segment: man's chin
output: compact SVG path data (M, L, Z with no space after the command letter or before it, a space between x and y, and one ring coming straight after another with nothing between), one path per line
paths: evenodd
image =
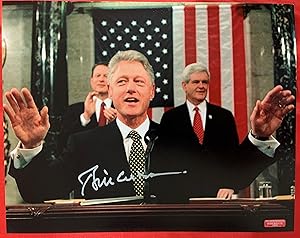
M130 112L128 113L127 111L126 116L127 118L132 119L143 117L145 113L135 112Z
M205 100L206 96L202 95L198 97L197 98L198 103L199 102L203 102Z
M94 90L99 94L109 93L108 92L108 88L104 87L100 87L102 88L97 88L97 90Z

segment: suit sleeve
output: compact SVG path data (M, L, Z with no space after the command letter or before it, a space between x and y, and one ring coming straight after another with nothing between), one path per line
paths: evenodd
M73 149L77 147L73 144L73 140L70 140L70 144L61 156L53 158L47 149L44 149L36 156L32 160L24 169L15 169L13 165L10 168L10 175L14 177L21 195L24 201L32 203L39 203L45 200L63 198L68 198L69 193L74 188L74 184L76 180L75 170L72 166L74 165L76 156L76 154Z
M276 153L274 157L270 157L262 152L255 146L249 141L248 137L246 137L237 150L229 154L231 163L227 164L227 176L228 174L227 181L229 186L237 190L240 190L250 185L261 172L269 166L277 161L278 157Z

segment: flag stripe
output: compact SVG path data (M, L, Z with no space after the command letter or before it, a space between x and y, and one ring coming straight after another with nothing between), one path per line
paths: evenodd
M235 116L240 140L242 140L248 131L248 127L247 102L246 77L245 51L245 41L244 37L245 33L244 30L243 13L243 9L233 5L232 10L232 16L233 38L233 54L234 74L234 90L235 94L234 107Z
M195 6L186 6L185 9L184 14L185 12L185 51L186 53L185 58L185 65L187 65L196 62L196 31L195 10Z
M196 27L197 55L197 62L200 62L205 65L208 66L208 43L207 24L208 24L207 19L207 5L199 5L197 6L196 7Z
M211 76L210 92L209 99L212 103L219 105L221 104L221 86L220 79L221 81L220 62L220 35L219 12L219 7L217 6L208 6L208 32L207 32L209 40L209 56L208 54L209 62L209 69Z
M221 105L225 108L233 112L234 111L233 102L234 101L233 94L233 66L232 51L233 47L232 42L232 34L231 21L232 23L231 14L231 5L221 5L220 8L220 46L221 62L220 60L221 66Z
M181 104L185 101L185 96L181 85L182 77L182 72L185 66L185 53L185 49L184 44L185 46L184 29L184 7L182 6L175 6L171 9L173 9L173 14L172 18L173 26L173 71L174 79L173 77L174 93L174 106L177 106Z
M197 40L196 38L197 44L197 62L204 64L207 68L209 66L208 59L209 61L209 56L208 58L209 53L208 34L208 22L207 5L200 5L196 6L196 32ZM209 99L209 92L208 90L207 99Z

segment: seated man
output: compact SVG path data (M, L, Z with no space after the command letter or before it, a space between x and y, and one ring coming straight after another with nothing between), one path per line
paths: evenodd
M56 160L50 160L47 151L43 150L42 143L50 126L47 106L39 112L28 89L19 90L15 89L5 93L9 105L4 105L4 109L10 119L13 130L20 142L12 156L13 162L9 173L15 178L23 199L28 202L41 202L48 199L65 198L74 189L76 197L91 198L102 198L124 196L144 196L145 177L149 179L150 175L144 175L145 167L149 167L144 158L147 133L157 129L158 125L149 120L147 113L150 101L154 96L154 75L153 70L145 56L135 50L119 51L111 60L109 64L109 94L117 111L117 117L115 121L104 127L100 127L87 131L71 135L67 148ZM251 116L252 133L258 137L268 137L279 127L284 116L295 107L291 104L295 99L288 90L283 90L280 85L269 92L262 102L258 101ZM162 143L157 143L154 147L152 158L155 163L157 172L169 172L165 170L170 162L170 169L176 169L182 160L175 161L173 166L172 154L161 154L156 152L164 151L165 145L170 146L162 137ZM180 169L193 169L193 171L188 171L187 182L193 182L194 175L198 175L196 168L186 160ZM249 141L251 149L246 148L251 159L251 154L263 159L267 156L260 151L260 146L255 146ZM161 190L161 185L150 192L164 200L165 192ZM257 168L260 169L266 163L252 166L250 159L248 164L255 170L243 180L249 180ZM155 179L166 177L175 177L168 173L155 174ZM187 190L178 191L179 197L190 196L194 194L184 194ZM195 191L199 193L207 188L198 186ZM180 147L171 148L166 147L166 152L176 150ZM171 179L172 187L176 181ZM244 182L233 186L242 186ZM244 173L249 168L243 167ZM171 191L176 196L176 189ZM179 148L179 154L183 154ZM231 179L227 184L231 185ZM261 142L264 146L266 142Z

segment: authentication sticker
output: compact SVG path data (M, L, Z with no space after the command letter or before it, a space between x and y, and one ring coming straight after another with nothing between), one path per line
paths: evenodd
M264 220L264 228L280 227L286 227L286 220L284 219L273 219L271 220Z

